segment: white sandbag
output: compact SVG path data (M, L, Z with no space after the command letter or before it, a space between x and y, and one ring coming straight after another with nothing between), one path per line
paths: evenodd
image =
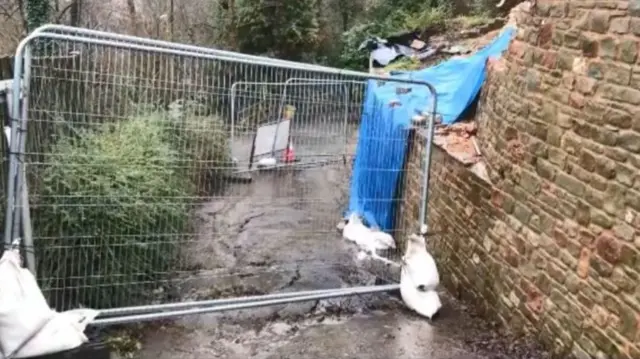
M400 288L401 296L408 308L413 310L419 314L430 319L439 311L442 305L436 289L439 284L439 275L435 261L431 255L426 249L424 237L416 235L410 235L407 242L406 251L403 257L403 264L401 269Z
M435 289L429 289L425 290L416 285L409 274L409 272L406 267L401 268L400 291L402 299L406 306L418 314L431 320L435 315L441 309L442 305L438 294Z
M14 358L24 358L44 355L76 348L87 342L88 338L84 334L87 325L98 315L97 311L89 309L77 309L60 313L56 312L48 323L21 349L15 354Z
M26 269L22 268L19 253L14 250L7 250L0 259L0 358L21 358L49 354L72 349L80 346L88 340L83 332L87 325L98 315L97 311L85 309L59 313L50 309L32 273Z
M406 269L410 278L415 285L423 288L423 290L431 290L436 288L439 284L439 273L434 259L431 254L427 251L424 237L413 234L408 237L406 245L406 250L403 259L404 268Z

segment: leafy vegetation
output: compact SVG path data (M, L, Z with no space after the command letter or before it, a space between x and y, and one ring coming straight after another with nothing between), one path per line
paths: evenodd
M25 2L26 11L26 22L28 29L28 31L32 31L38 27L45 24L49 22L49 19L52 11L51 2L48 0L29 0Z
M164 280L176 262L179 243L184 243L185 233L189 233L190 200L196 193L196 179L194 169L207 169L213 166L201 163L227 161L228 148L215 128L216 120L204 118L173 118L162 113L151 113L146 115L119 122L103 124L96 128L78 131L76 137L64 136L52 147L49 164L41 173L34 227L40 239L36 244L39 272L50 281L42 284L57 307L64 307L69 303L85 303L101 308L147 302L155 285ZM172 126L173 121L180 121L187 126Z
M378 36L382 37L405 31L410 31L423 32L430 29L439 27L443 29L445 26L445 20L449 17L451 12L449 8L445 6L432 7L428 4L419 6L412 2L404 1L406 7L393 7L385 3L379 8L372 10L372 14L379 14L379 18L375 17L371 20L354 26L342 35L342 49L338 63L339 66L355 69L365 69L368 63L368 54L366 51L358 50L359 45L367 38L373 36Z
M452 15L452 9L444 0L402 0L398 1L384 0L376 1L352 0L304 0L276 3L266 0L236 0L233 8L227 1L218 10L218 18L225 28L224 34L219 40L226 43L228 47L244 52L256 54L264 54L287 59L327 63L331 65L355 69L365 69L367 65L367 51L358 50L359 45L368 37L375 36L382 37L405 31L415 31L419 32L444 27L446 19Z
M245 0L240 2L236 12L237 16L235 34L237 49L242 52L251 53L271 54L281 58L295 59L299 60L302 54L314 51L318 42L319 24L315 6L316 0L306 0L286 1L277 6L271 0Z

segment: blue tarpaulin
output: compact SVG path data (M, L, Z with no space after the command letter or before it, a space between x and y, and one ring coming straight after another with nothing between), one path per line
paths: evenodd
M386 82L369 81L366 91L355 159L351 181L349 206L347 214L356 213L363 217L370 226L376 226L385 231L392 230L397 201L394 200L407 149L408 130L411 119L415 114L431 110L433 98L426 86ZM435 87L437 94L437 111L445 125L456 121L478 95L484 80L486 62L489 57L500 56L507 47L515 31L514 27L506 27L491 43L471 56L464 58L453 58L436 66L416 71L393 74L393 78L409 79L428 82ZM397 93L397 87L410 90L405 93ZM393 100L399 102L400 106L389 106Z

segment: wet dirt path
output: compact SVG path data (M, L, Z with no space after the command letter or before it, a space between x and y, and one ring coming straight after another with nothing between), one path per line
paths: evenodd
M333 288L373 284L376 279L355 260L356 250L338 234L336 225L347 204L349 176L343 162L332 165L296 171L287 170L255 174L251 184L232 184L225 191L224 198L215 198L203 205L198 212L200 235L187 249L187 264L195 269L179 289L179 294L186 299L207 299L232 294L236 295ZM351 358L379 359L396 358L441 358L460 359L503 358L490 353L508 351L497 348L482 352L485 345L475 346L476 333L487 333L484 322L471 320L453 300L446 298L442 318L433 325L407 311L398 299L387 294L380 294L269 307L233 312L184 317L146 332L139 357L146 359L201 359ZM312 137L314 130L305 129L303 134L294 139L296 154L300 156L316 152L320 146L338 148L344 146L343 137L326 135ZM517 359L522 356L504 356Z
M251 183L229 183L222 194L203 204L197 213L199 232L198 238L186 248L186 265L197 269L195 277L190 276L180 290L196 297L216 297L215 293L256 294L280 291L339 288L349 285L367 284L374 278L358 268L354 260L354 248L342 239L336 228L348 201L349 174L342 160L345 137L334 133L324 133L305 127L292 135L296 156L304 162L325 159L311 157L322 150L333 152L336 163L302 169L283 169L254 172ZM251 136L239 137L235 144L240 163L246 164L247 160L239 156L248 152Z

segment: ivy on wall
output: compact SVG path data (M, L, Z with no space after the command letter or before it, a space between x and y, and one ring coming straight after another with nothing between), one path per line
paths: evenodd
M27 0L25 6L27 21L27 25L29 33L40 26L49 22L51 12L52 8L49 0Z

